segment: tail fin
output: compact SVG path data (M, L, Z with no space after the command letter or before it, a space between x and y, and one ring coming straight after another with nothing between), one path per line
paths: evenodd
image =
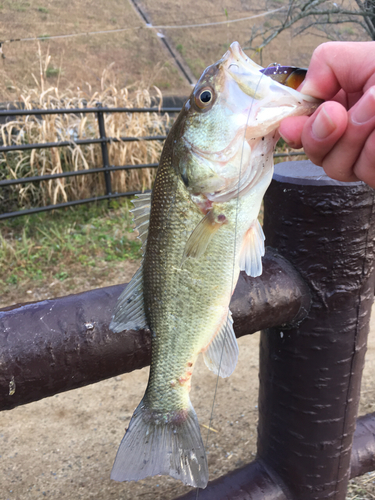
M208 481L208 466L197 417L192 405L186 410L179 410L165 414L151 410L142 401L136 409L130 422L129 427L119 447L111 474L111 479L118 481L140 480L148 476L161 475L170 475L188 485L205 488Z

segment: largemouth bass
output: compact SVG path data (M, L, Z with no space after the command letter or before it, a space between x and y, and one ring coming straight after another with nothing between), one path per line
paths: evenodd
M208 480L208 466L197 417L189 398L190 382L197 356L202 352L208 368L223 377L230 376L236 365L239 352L228 305L241 269L254 278L262 273L261 257L264 253L264 235L257 219L263 196L271 180L273 171L273 150L278 137L277 128L284 117L311 113L317 106L317 101L277 82L260 72L261 68L247 57L235 41L223 58L205 70L179 115L166 140L151 197L145 194L135 200L134 216L144 247L144 258L141 266L119 299L110 327L115 333L127 329L149 328L152 333L152 359L148 384L144 397L135 411L117 454L111 476L115 481L136 480L159 474L170 475L190 485L204 488Z

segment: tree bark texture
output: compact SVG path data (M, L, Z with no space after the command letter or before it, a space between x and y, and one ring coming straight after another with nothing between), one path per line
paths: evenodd
M264 229L267 243L292 263L309 286L312 297L311 307L306 319L296 328L275 327L262 332L260 346L260 379L258 445L258 458L274 470L290 490L293 500L345 499L350 471L350 458L358 406L371 308L374 294L374 247L375 229L374 190L363 183L338 183L327 178L322 170L308 162L292 162L279 167L265 198Z

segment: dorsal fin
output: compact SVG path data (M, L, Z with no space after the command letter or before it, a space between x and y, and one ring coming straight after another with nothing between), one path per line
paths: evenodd
M119 298L116 305L109 328L115 333L116 333L126 330L138 330L144 328L148 328L147 321L144 310L143 289L143 270L141 265L126 288L122 293Z
M132 279L120 296L117 302L110 325L110 329L116 333L126 330L136 330L144 328L148 328L147 321L144 310L143 289L143 261L140 267L134 275ZM132 202L135 208L129 211L133 212L135 226L139 233L138 237L142 242L142 248L144 248L147 240L150 213L151 209L151 192L146 192L138 195Z
M147 239L151 206L151 192L148 192L137 195L137 198L133 199L132 202L135 208L129 211L133 213L135 228L139 231L138 237L142 242L142 250L145 247Z

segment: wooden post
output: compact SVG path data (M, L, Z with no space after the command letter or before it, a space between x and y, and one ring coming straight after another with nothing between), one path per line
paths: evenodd
M289 330L282 327L272 328L262 332L260 346L260 385L259 402L258 457L281 478L290 490L293 500L345 500L350 473L350 457L360 394L360 388L374 288L375 191L363 183L342 183L329 179L320 168L307 161L282 163L276 169L274 179L265 197L265 211L264 228L267 244L275 248L294 265L309 286L312 296L311 308L307 317L298 327Z

